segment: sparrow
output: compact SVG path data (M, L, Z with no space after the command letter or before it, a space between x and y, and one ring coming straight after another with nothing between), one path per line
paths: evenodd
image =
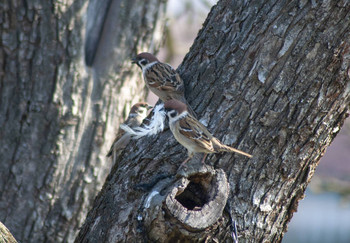
M184 97L184 83L178 72L174 68L168 64L160 62L155 56L150 53L144 52L139 54L134 58L132 59L132 63L135 64L141 68L146 86L164 102L173 99L178 100L186 104L190 113L196 117L195 113Z
M176 140L188 150L188 157L181 165L181 166L188 162L194 155L196 153L205 153L201 163L204 163L206 156L211 153L228 152L235 152L250 158L253 156L240 150L228 146L223 144L208 131L206 127L195 118L188 112L186 104L183 103L177 100L170 100L165 102L164 107L166 112L169 119L169 125L172 132Z
M147 111L153 107L144 102L139 102L141 103L137 103L131 107L128 117L124 123L122 123L132 128L134 128L140 126L145 118L147 117ZM123 129L119 128L115 139L107 155L107 157L109 157L115 152L124 148L129 142L131 138L130 134L125 132Z

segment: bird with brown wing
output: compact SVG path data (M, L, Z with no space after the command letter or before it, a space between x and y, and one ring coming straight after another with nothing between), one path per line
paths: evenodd
M164 102L173 99L178 100L186 104L190 113L194 116L196 116L195 112L192 109L185 98L184 93L185 89L184 87L184 83L178 72L174 68L168 64L160 62L155 56L150 53L144 52L139 54L134 58L132 59L132 63L137 64L141 68L146 86Z
M132 128L133 128L137 127L141 125L143 120L147 117L147 111L153 107L144 102L140 102L133 105L128 116L128 117L124 123L122 123ZM107 157L109 157L114 153L124 148L129 142L131 138L131 135L123 130L119 128L118 132L114 141L107 155Z
M206 127L195 118L188 112L186 104L183 103L177 100L170 100L164 103L165 110L169 119L169 125L172 132L177 141L185 147L188 151L188 158L181 164L183 165L189 161L193 157L195 153L205 153L201 163L204 163L206 156L211 153L228 152L234 152L245 156L251 158L251 155L242 151L228 146L223 144L208 131Z

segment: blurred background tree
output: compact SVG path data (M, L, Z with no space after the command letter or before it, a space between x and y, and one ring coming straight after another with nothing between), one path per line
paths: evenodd
M0 3L0 159L0 218L19 242L72 242L85 217L90 204L100 189L112 165L111 161L105 157L120 123L124 118L132 104L144 99L147 93L141 80L130 63L130 57L141 51L147 50L155 53L160 45L164 26L165 0L103 0L78 0L74 1L58 0L14 1L6 0Z

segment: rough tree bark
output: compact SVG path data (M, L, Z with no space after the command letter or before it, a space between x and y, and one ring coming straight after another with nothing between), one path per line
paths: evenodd
M257 1L237 1L221 0L211 11L192 47L178 70L186 83L186 92L189 102L212 133L225 143L253 154L252 159L228 153L209 156L206 161L207 166L201 166L199 155L187 164L187 168L178 168L187 155L185 149L176 142L169 130L150 138L143 138L130 144L118 159L94 203L75 242L141 242L146 239L155 242L232 242L232 222L236 221L240 242L280 242L290 220L298 205L321 157L340 129L347 114L350 102L349 61L350 4L346 1L287 1L279 0Z
M0 219L20 242L72 242L86 216L89 206L100 189L111 167L111 161L104 158L119 124L131 104L145 97L143 83L131 70L130 57L139 51L155 50L160 43L154 37L157 29L161 29L164 24L163 18L165 5L163 0L137 0L91 1L89 8L87 0L59 0L12 1L6 0L0 2L0 162ZM90 68L86 67L84 61L84 37L87 30L86 37L93 39L85 44L86 58ZM97 32L101 38L94 38Z

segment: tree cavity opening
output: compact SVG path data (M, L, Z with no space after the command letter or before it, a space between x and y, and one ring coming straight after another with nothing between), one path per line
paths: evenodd
M200 174L194 175L189 178L189 182L186 188L181 192L175 196L175 199L183 206L189 210L200 210L204 205L210 201L211 197L212 186L211 184L212 180L212 176L209 172L205 174Z

